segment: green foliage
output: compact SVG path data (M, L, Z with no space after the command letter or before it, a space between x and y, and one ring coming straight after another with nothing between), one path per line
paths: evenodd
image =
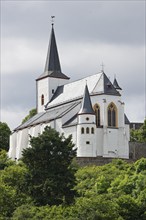
M15 162L9 159L6 151L4 150L0 150L0 170L3 170L4 168L9 166L15 164Z
M131 129L130 134L130 141L135 142L146 142L146 119L145 119L143 124L140 128L140 129L137 130Z
M123 217L124 220L140 220L140 215L139 208L140 208L137 203L136 200L129 195L122 195L117 199L117 203L119 206L119 215Z
M22 160L26 165L28 169L29 173L26 180L27 184L26 188L26 192L35 200L37 204L42 205L50 204L51 205L57 205L63 203L68 203L72 202L75 193L73 189L75 182L75 170L72 165L72 161L76 154L76 150L73 150L74 145L71 140L71 135L67 138L57 132L53 129L47 127L43 133L43 134L36 137L31 138L30 145L31 143L31 148L28 148L23 151L23 156Z
M146 170L146 158L141 158L141 159L135 162L135 164L136 172L138 173L142 171Z
M11 131L7 124L2 122L0 122L0 150L3 150L1 149L8 151L9 147L9 137L11 133Z
M22 120L22 125L24 123L35 115L37 114L37 110L36 109L32 109L28 112L30 113Z
M25 181L24 176L26 175L27 171L24 165L22 164L18 164L10 163L12 164L7 167L5 167L5 169L0 171L0 214L1 212L0 218L3 219L1 218L11 217L11 216L16 208L23 204L30 202L31 200L27 195L22 192L22 188L25 184L24 179Z
M9 161L9 165L0 170L0 219L21 220L21 219L30 220L83 220L146 220L146 159L142 158L134 163L128 163L120 159L116 159L111 163L101 166L90 166L79 168L76 172L76 185L71 184L77 192L73 203L67 202L66 203L65 196L72 195L72 190L66 194L64 188L69 186L65 183L67 180L66 173L71 179L72 184L72 175L68 174L68 169L64 170L67 164L70 170L74 174L75 170L71 163L73 156L69 155L65 149L61 150L64 146L63 144L59 147L57 147L60 139L64 142L70 143L69 150L72 145L69 138L66 139L58 134L57 139L53 148L49 145L47 150L43 155L41 149L45 149L46 144L36 141L34 137L31 151L27 152L26 163L25 165L22 161L16 164ZM47 136L50 134L52 138L57 136L53 129L47 128L43 134L43 138L45 143L51 143L50 137ZM39 202L36 204L36 196L32 193L38 193L38 194ZM46 202L47 196L48 194L48 205L42 205ZM45 202L42 200L41 196L45 197ZM60 158L59 155L63 155L65 156ZM37 140L42 137L41 134ZM61 161L60 168L59 165L59 161ZM75 155L73 151L71 155ZM55 162L53 158L57 158ZM39 143L36 148L36 143ZM38 203L43 201L43 204ZM55 187L53 189L53 182ZM57 152L63 152L58 154ZM39 194L41 191L42 195ZM49 157L49 162L47 162Z

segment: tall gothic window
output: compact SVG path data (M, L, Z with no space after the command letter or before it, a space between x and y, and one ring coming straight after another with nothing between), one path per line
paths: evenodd
M108 126L111 127L117 127L117 108L114 103L110 103L108 107Z
M96 116L96 126L99 127L100 125L100 106L97 104L95 104L93 108L95 112Z
M44 95L42 93L41 98L41 105L44 105Z

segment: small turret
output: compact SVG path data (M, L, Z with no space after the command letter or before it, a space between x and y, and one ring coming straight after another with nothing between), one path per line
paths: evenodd
M77 155L80 157L95 157L96 155L96 122L95 113L92 107L91 101L87 85L85 87L82 103L80 110L78 114L77 136Z
M92 107L91 101L88 88L87 85L85 87L83 99L81 108L78 114L91 114L95 115L95 113Z

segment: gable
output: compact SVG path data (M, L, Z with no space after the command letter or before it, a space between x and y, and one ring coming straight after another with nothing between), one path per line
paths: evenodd
M55 93L50 101L46 105L46 110L55 106L61 105L64 103L70 102L81 99L83 97L84 91L86 84L87 84L89 90L89 94L91 95L98 94L103 94L116 95L120 95L109 80L105 74L106 73L101 72L97 74L95 74L93 75L71 83L58 87Z

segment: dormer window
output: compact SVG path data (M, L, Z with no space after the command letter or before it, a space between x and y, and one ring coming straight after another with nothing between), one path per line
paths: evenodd
M41 98L41 105L44 105L44 95L42 93Z

